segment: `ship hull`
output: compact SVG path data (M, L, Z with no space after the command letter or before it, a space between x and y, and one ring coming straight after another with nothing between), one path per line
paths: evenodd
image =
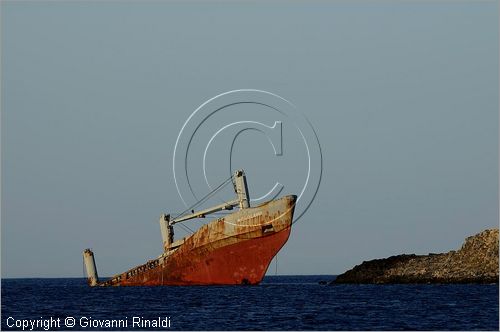
M180 246L147 263L116 276L99 285L103 286L149 286L172 285L222 285L259 284L266 272L272 259L287 241L291 231L296 196L286 196L280 199L268 202L258 207L243 209L205 225L183 242Z

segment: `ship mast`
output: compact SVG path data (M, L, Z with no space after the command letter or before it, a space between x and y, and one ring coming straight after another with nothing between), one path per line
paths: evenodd
M250 207L250 198L245 174L243 170L237 170L232 177L234 181L234 188L237 195L236 199L219 205L195 212L194 211L190 214L171 219L169 215L162 214L160 217L160 224L164 250L167 252L172 245L174 233L173 229L173 225L178 223L197 218L204 218L206 215L225 210L232 210L235 206L239 206L241 210ZM214 192L221 189L219 186Z
M239 205L241 210L242 209L250 207L248 189L246 178L245 174L243 170L237 170L234 174L235 191L238 197L237 199L209 208L199 211L180 217L171 220L170 224L173 225L177 223L196 218L204 218L208 214L224 210L232 210L234 207Z

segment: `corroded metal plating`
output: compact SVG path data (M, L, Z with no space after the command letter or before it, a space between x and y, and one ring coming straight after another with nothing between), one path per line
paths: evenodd
M156 258L98 284L100 286L138 286L177 285L258 284L262 279L272 259L286 242L290 234L296 196L290 195L277 200L268 202L256 207L242 209L223 218L217 219L203 226L191 236L176 242L163 254Z

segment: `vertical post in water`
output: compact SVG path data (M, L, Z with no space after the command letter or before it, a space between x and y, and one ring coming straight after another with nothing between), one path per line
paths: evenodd
M85 268L86 266L87 280L89 285L93 287L97 285L98 283L98 278L97 271L95 263L94 256L93 252L89 249L85 249L83 253Z
M243 170L236 170L235 173L234 178L237 196L238 196L239 204L241 209L248 208L250 207L250 198L249 196L247 183L245 174Z

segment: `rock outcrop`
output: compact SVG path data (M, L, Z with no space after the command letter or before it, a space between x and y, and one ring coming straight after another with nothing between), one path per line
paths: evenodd
M332 282L333 284L350 283L373 283L377 284L392 283L499 283L499 229L490 229L470 237L466 238L465 242L459 250L440 254L418 255L398 255L383 259L378 259L367 261L340 275Z

